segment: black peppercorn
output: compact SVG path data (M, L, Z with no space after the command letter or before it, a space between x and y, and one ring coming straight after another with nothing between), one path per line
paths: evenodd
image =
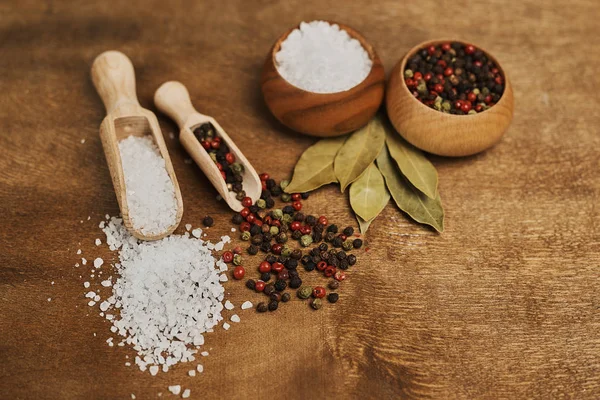
M302 280L298 277L294 277L290 279L290 283L289 284L290 288L295 289L299 288L302 284Z
M318 247L319 251L324 252L328 250L328 245L325 243L321 243Z
M271 198L271 192L267 189L261 191L261 194L260 198L264 200L268 200L266 199Z
M312 271L316 268L316 264L312 261L310 261L304 265L305 270L309 272Z
M278 302L275 300L271 300L268 305L268 309L269 311L273 311L277 310L278 306Z
M320 242L323 238L322 233L315 231L312 234L312 239L314 243L316 243Z
M335 303L337 302L339 298L339 294L337 293L329 293L327 297L328 301L331 303Z
M280 187L278 186L274 186L274 187L270 189L273 196L276 197L280 196L282 193L282 191Z
M289 270L288 272L289 278L299 277L299 274L297 270Z
M263 291L265 295L266 294L268 296L276 290L274 285L273 284L269 284L267 285L266 285Z
M339 248L342 246L343 240L338 236L333 239L332 244L334 247Z
M274 207L275 203L275 202L272 198L268 197L270 198L265 199L266 205L266 207L270 209Z
M268 253L271 249L271 244L268 242L263 242L260 246L260 251L262 251L264 253Z
M244 220L244 218L238 213L237 213L233 215L232 219L232 223L236 225L237 225L241 224Z
M297 230L292 232L292 239L297 240L299 240L302 236L302 232L299 230Z
M207 227L212 227L214 225L214 221L212 217L208 216L205 216L203 220L203 225Z
M257 312L263 313L267 311L268 309L268 307L266 303L262 302L259 302L256 308Z
M266 186L268 190L273 190L271 189L277 186L275 180L271 178L270 178L266 180Z
M304 255L301 260L302 264L305 265L309 262L311 261L311 259L310 255Z
M253 236L258 234L262 232L262 230L260 226L256 225L252 225L250 229L250 234Z
M309 192L303 192L305 193L301 193L301 198L304 200L308 199L310 195Z
M257 246L253 245L250 245L247 250L248 254L252 255L256 255L257 254L259 250Z
M330 254L326 251L322 251L319 256L322 261L328 261L330 257Z
M287 302L291 299L291 295L290 294L286 292L287 293L283 293L283 295L281 297L281 301L283 302Z
M333 241L335 237L335 233L331 232L327 232L324 238L325 241L327 242L331 242Z
M280 232L276 237L276 241L281 244L286 243L288 239L288 237L286 233Z
M349 266L348 259L345 259L340 261L339 266L340 269L344 270L348 269Z
M292 215L295 211L295 210L292 206L288 205L287 205L282 208L282 212L285 214Z
M265 282L268 282L271 278L271 273L267 272L261 274L260 279Z
M347 237L349 237L354 234L354 229L352 227L348 226L343 230L343 234Z
M289 258L282 255L280 255L277 260L279 262L283 264L285 264Z
M355 264L357 260L356 256L352 254L350 255L348 255L347 260L349 265L351 266Z
M316 247L312 249L311 250L309 254L312 255L319 255L320 253L320 251L318 247Z
M285 280L279 279L275 282L274 288L275 287L276 290L280 292L284 290L287 286L287 284Z
M260 209L257 205L253 205L249 207L248 207L250 212L256 214Z
M248 279L246 283L246 287L252 290L255 290L255 286L256 282L252 279Z
M311 261L316 264L320 261L321 261L321 259L319 255L315 256L313 256L311 257Z
M252 235L251 242L252 244L258 246L262 244L263 242L263 237L261 234L257 234L253 236Z
M338 267L340 265L340 261L335 257L330 257L329 262L330 265L336 267Z
M305 218L305 215L303 213L299 212L294 216L294 220L296 221L303 222Z
M270 254L265 257L265 261L270 262L268 263L272 264L277 261L277 257L274 255Z
M353 242L353 246L355 249L359 249L363 244L363 241L360 239L355 239Z
M339 261L346 259L347 255L345 251L341 250L343 251L338 252L337 255L338 260L341 260Z
M263 233L263 242L270 242L272 240L273 236L271 233L267 232L268 233Z
M328 285L328 286L331 290L335 290L339 288L340 284L339 281L335 280L332 280Z
M281 301L282 296L281 293L277 292L274 292L270 294L269 298L277 302Z
M298 265L298 261L295 259L289 259L285 264L286 268L292 270L296 269Z
M328 233L329 232L335 233L334 234L338 232L338 228L337 225L333 224L331 225L327 228Z
M305 219L305 223L310 226L314 226L316 225L318 220L317 219L316 217L312 215L308 215Z

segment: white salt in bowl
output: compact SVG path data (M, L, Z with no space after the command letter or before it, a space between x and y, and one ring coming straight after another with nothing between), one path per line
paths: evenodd
M307 91L292 84L285 79L277 69L276 54L280 51L282 43L297 26L290 29L277 40L271 49L263 68L261 80L261 88L266 104L274 116L283 124L293 130L305 134L323 137L339 136L351 132L364 126L375 114L383 101L385 88L385 75L382 63L374 49L359 32L345 25L329 21L325 21L332 25L336 24L352 38L358 40L367 53L372 62L371 70L363 81L348 90L332 93L318 93Z

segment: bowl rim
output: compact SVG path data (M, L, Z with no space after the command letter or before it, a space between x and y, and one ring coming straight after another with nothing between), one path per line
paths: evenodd
M346 95L351 94L358 89L362 89L366 82L372 77L376 70L376 65L378 64L383 67L382 63L376 51L363 34L350 26L335 21L322 19L307 21L301 21L283 33L275 42L271 48L268 58L269 58L277 75L290 86L303 93L315 96L319 96L324 98L328 96L338 96L342 94ZM356 85L346 90L336 92L324 93L312 92L301 88L291 83L280 74L275 57L276 53L280 50L282 42L296 29L299 29L301 23L305 22L309 23L315 21L321 21L329 23L331 25L337 25L342 29L348 33L351 38L358 40L361 45L369 55L372 65L370 70L363 80ZM385 81L385 72L384 74L384 83Z
M508 102L506 93L510 90L510 82L504 69L495 56L484 48L474 43L463 40L443 38L441 39L429 39L418 44L409 49L399 64L399 71L395 72L400 74L402 90L411 97L414 102L430 111L439 117L440 115L446 118L453 118L461 119L483 117L487 115L486 112L493 110L495 106ZM458 42L464 44L470 44L481 50L490 58L494 61L504 79L505 85L502 95L496 104L488 109L476 114L459 115L446 113L441 112L426 105L417 100L407 86L404 77L404 72L408 59L411 57L418 51L430 45L435 45L447 42Z

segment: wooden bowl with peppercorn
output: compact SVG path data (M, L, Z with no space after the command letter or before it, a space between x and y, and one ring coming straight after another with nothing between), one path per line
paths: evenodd
M472 155L490 148L500 140L512 120L514 106L513 91L509 80L501 66L491 54L480 47L454 40L430 40L413 47L395 67L390 77L387 88L386 105L389 118L396 129L405 139L417 147L432 154L455 157Z
M281 123L298 132L314 136L329 137L342 135L358 129L367 124L369 120L373 117L382 103L385 89L385 75L382 63L374 49L360 33L346 25L323 21L332 25L337 25L352 38L357 40L368 55L372 63L371 69L361 82L346 90L328 93L321 93L306 90L294 85L284 78L278 69L276 55L282 49L282 44L294 30L301 28L302 24L289 30L276 41L269 53L263 68L261 80L261 88L266 103L271 112Z

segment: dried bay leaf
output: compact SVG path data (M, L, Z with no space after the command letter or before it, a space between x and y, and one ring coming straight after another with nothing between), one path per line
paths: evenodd
M359 226L360 232L364 235L367 231L372 222L374 221L376 217L371 219L367 221L363 220L360 216L356 215L356 218Z
M396 162L402 173L415 187L431 199L436 199L437 195L438 177L436 169L420 150L416 148L403 139L386 120L385 126L386 130L386 141L390 154Z
M305 150L296 164L291 183L284 189L288 193L298 193L307 192L318 188L324 185L337 181L333 165L336 155L346 140L346 136L320 140Z
M385 143L385 132L380 116L376 116L364 127L354 132L346 141L335 157L334 168L335 175L340 184L341 191L344 192L347 187L353 182L358 179L371 163L373 163Z
M386 185L391 195L398 207L416 221L420 223L429 225L439 232L443 232L444 228L444 213L439 192L433 200L418 190L403 176L393 161L387 148L384 147L377 159L377 166L384 177Z
M367 221L376 217L390 200L390 194L387 189L385 183L384 178L374 163L371 163L360 177L350 185L350 203L352 208L356 215Z

